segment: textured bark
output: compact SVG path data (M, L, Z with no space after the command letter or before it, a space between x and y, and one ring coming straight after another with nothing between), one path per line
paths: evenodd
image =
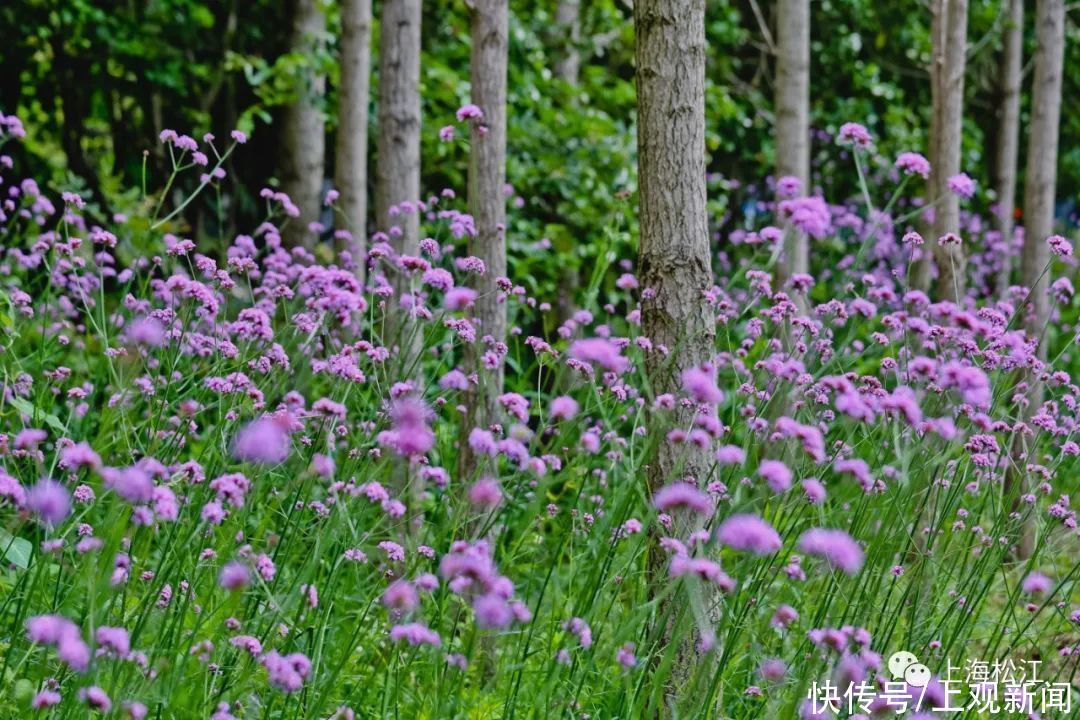
M556 10L555 18L557 35L561 44L554 67L555 76L569 85L575 86L579 83L580 65L580 52L578 46L580 39L580 0L561 0ZM572 262L563 263L558 273L558 289L556 293L556 324L561 325L571 318L575 309L575 298L580 282L577 266Z
M580 40L580 0L560 0L556 10L555 17L556 29L563 44L561 54L555 65L554 72L557 78L573 85L577 84L579 78L580 64L580 53L578 47Z
M801 181L804 192L810 192L809 153L810 0L777 0L777 50L775 112L776 177L793 176ZM790 226L786 232L784 255L777 268L777 289L782 289L793 274L809 272L808 241L806 234ZM801 294L795 297L802 310L806 310L804 298Z
M1049 321L1050 311L1045 271L1050 259L1046 239L1053 230L1064 52L1064 31L1065 13L1064 0L1038 0L1036 7L1037 52L1032 92L1024 202L1025 238L1021 261L1021 282L1029 291L1030 310L1024 307L1026 329L1030 335L1040 339ZM1028 491L1029 479L1018 453L1023 450L1021 437L1017 435L1013 444L1014 460L1006 478L1006 494L1016 496ZM1019 557L1028 558L1034 550L1035 529L1033 520L1029 515L1021 527L1016 550ZM1032 372L1027 372L1027 410L1034 413L1044 399L1044 388ZM1046 361L1046 346L1040 341L1037 353L1039 360ZM1013 508L1025 513L1025 507L1017 502Z
M290 219L282 232L286 244L312 246L314 239L307 226L318 219L320 209L325 157L325 131L323 114L318 105L325 92L325 78L313 68L308 68L299 76L295 101L285 108L282 120L283 157L282 162L282 188L300 210L300 216ZM290 50L312 57L325 30L325 16L315 0L294 0Z
M997 136L996 167L996 191L999 209L997 226L1003 243L1010 244L1014 233L1014 212L1016 201L1022 72L1022 55L1024 12L1023 0L1003 0L1008 6L1008 18L1004 31L1001 65L1001 108ZM995 285L998 296L1003 296L1010 284L1012 265L1012 256L1006 253L1002 260Z
M474 289L478 292L474 314L480 339L488 336L498 343L505 342L507 320L505 303L495 281L507 275L507 263L505 233L506 201L504 190L506 174L506 119L509 0L475 0L470 5L472 13L471 30L472 46L470 64L471 100L483 113L483 119L472 121L468 190L468 200L476 231L469 243L469 253L482 259L486 266L486 273L476 277ZM483 382L467 394L463 439L470 428L486 426L497 418L497 398L502 393L503 379L502 365L491 371L480 367L480 343L467 349L466 362L469 371L480 374ZM475 460L466 444L462 443L459 468L463 477L468 477L475 468Z
M417 202L420 198L420 141L421 119L420 76L421 31L421 0L386 0L383 6L380 28L379 83L377 121L378 125L375 206L376 225L380 231L387 232L394 226L399 227L402 233L391 237L391 244L399 254L417 255L419 218L418 213L402 213L392 218L390 209L405 201Z
M930 137L930 151L931 173L929 181L930 199L937 202L931 237L926 240L932 245L938 272L936 295L939 300L959 301L966 291L965 257L961 245L939 245L938 239L948 233L959 233L959 200L948 188L947 179L960 172L968 4L966 0L934 0L932 32L933 54L931 70L932 110Z
M1049 319L1049 299L1044 278L1040 287L1034 287L1049 261L1049 249L1045 239L1052 233L1056 187L1056 172L1061 104L1064 46L1064 0L1039 0L1036 7L1036 21L1037 51L1032 92L1024 202L1025 240L1021 261L1021 279L1024 286L1031 289L1030 301L1032 308L1029 331L1037 336L1041 334ZM1045 349L1040 345L1040 358L1045 358Z
M706 207L704 119L705 40L703 0L636 0L634 5L638 106L638 163L640 220L639 271L643 287L642 331L656 346L665 345L671 353L665 356L657 348L646 355L645 369L654 394L678 391L682 370L712 359L716 327L703 293L713 285ZM660 441L655 456L649 458L646 479L650 493L680 476L704 480L710 461L708 452L690 444L676 445ZM697 659L691 637L676 638L674 623L664 629L667 642L677 643L675 661L666 691L669 704L674 704ZM659 582L665 561L657 543L653 543L648 561L650 574ZM680 407L673 421L680 427L690 427L695 410Z
M370 81L370 38L372 18L371 0L342 0L341 13L340 83L335 168L335 186L340 194L338 202L339 220L352 235L352 241L347 248L356 263L357 271L362 281L365 267L364 254L366 249L368 116Z

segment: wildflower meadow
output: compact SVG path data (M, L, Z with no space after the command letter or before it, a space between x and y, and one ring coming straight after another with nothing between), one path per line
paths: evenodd
M136 144L66 143L63 169L41 161L58 151L45 106L20 99L0 112L0 718L257 719L705 718L778 720L1074 717L1080 702L1080 533L1073 504L1080 451L1080 353L1074 292L1076 223L1038 180L1059 166L1052 86L1054 0L1029 10L1036 77L1019 126L1029 139L1023 214L961 149L945 82L934 86L932 144L876 116L812 117L775 143L776 166L739 177L709 163L729 151L710 139L716 90L705 23L726 9L680 0L559 10L558 22L620 12L635 65L627 125L607 125L619 101L573 115L594 144L578 148L556 121L534 145L567 143L544 160L522 148L527 102L512 81L535 50L526 9L491 0L469 4L472 34L421 47L417 1L384 0L373 37L371 3L291 3L291 63L264 82L294 89L246 114L216 112ZM559 64L558 87L604 88L600 55L578 47L576 80ZM779 1L779 55L813 26L797 0ZM421 99L441 70L455 62L467 83L456 98ZM341 109L328 143L321 97L329 80ZM955 0L934 0L933 24L951 38ZM257 141L280 126L297 133L276 146ZM349 92L360 92L362 119L344 117ZM559 192L544 184L584 165ZM378 94L367 87L372 61L379 69ZM268 70L248 57L247 79Z

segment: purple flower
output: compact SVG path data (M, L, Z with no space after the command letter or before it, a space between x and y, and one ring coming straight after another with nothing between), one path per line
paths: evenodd
M302 687L304 682L310 677L312 666L307 656L301 653L292 653L284 657L274 650L263 656L262 663L267 670L270 684L276 688L286 693L298 692Z
M33 699L31 705L32 709L37 710L43 709L57 705L62 701L62 696L57 692L45 689L38 693Z
M616 659L619 664L626 668L634 668L637 664L637 659L634 654L635 646L633 643L626 643L617 650Z
M50 479L42 479L26 492L26 507L37 516L42 523L49 527L54 527L60 524L70 514L71 508L70 495L64 486Z
M554 420L569 420L575 417L579 411L579 404L572 398L568 396L560 396L552 399L550 410L550 417Z
M976 188L975 181L965 173L960 173L951 177L947 181L948 189L957 196L964 199L970 199L974 196Z
M761 665L759 669L759 674L764 680L774 682L780 681L785 677L787 670L786 664L780 658L771 658L765 660Z
M484 477L479 479L469 488L468 495L468 499L470 503L479 508L488 509L492 509L496 507L501 503L503 495L498 481L490 477Z
M736 514L725 519L718 528L716 534L717 540L721 543L736 550L751 552L758 555L769 555L779 550L782 546L781 538L773 527L760 517L750 514Z
M112 706L111 700L102 688L95 686L90 686L79 691L78 696L85 701L89 707L104 714L109 712Z
M128 632L125 628L117 627L99 626L95 632L95 640L97 645L109 651L118 657L125 658L130 652L130 640Z
M802 182L798 177L790 176L783 176L777 180L776 186L778 198L789 199L797 197L802 190Z
M1024 593L1030 595L1040 595L1045 593L1052 589L1053 585L1053 581L1047 576L1039 572L1035 571L1025 577L1021 584L1021 588Z
M742 448L732 445L727 445L718 449L716 453L717 462L723 465L742 465L745 461L746 454Z
M791 487L793 478L792 472L783 462L774 460L766 460L761 463L758 471L760 475L774 492L779 493L787 491Z
M824 558L829 564L849 575L857 573L863 564L864 554L861 548L853 538L842 530L817 528L806 531L800 538L798 546L801 551L808 554Z
M220 586L225 589L233 592L241 590L246 587L250 582L250 572L246 564L239 562L230 562L223 567L220 574L219 581Z
M409 623L405 624L395 625L390 631L390 639L394 642L399 642L404 641L413 646L418 646L422 644L426 644L437 647L441 646L441 639L438 634L422 624L418 623Z
M621 355L620 349L612 342L603 338L589 338L575 341L569 348L568 352L571 358L583 362L596 364L608 371L618 374L624 373L629 367L629 361Z
M704 366L686 369L682 374L682 383L684 391L697 403L715 406L723 402L724 396L721 390L717 387L715 379L715 372L711 366Z
M477 292L467 287L459 286L448 289L445 293L444 300L444 306L447 311L459 311L464 310L472 306L477 298Z
M872 146L873 140L867 128L859 123L849 122L842 125L839 131L837 141L841 146L849 146L861 149L866 149Z
M663 512L685 509L709 518L715 510L712 500L695 486L686 482L676 482L658 490L653 496L653 503L656 508Z
M1068 257L1072 255L1073 249L1070 243L1063 237L1059 235L1052 235L1047 238L1047 242L1053 254L1059 257Z
M918 153L910 152L904 152L899 155L895 162L895 167L906 175L918 175L925 179L929 177L931 168L930 164L926 158Z
M459 108L456 113L457 121L462 122L471 119L482 119L484 115L481 109L476 104L466 104Z
M780 202L778 207L781 217L806 234L816 239L824 239L832 229L832 217L828 207L824 200L817 196L809 196Z
M237 459L248 462L274 465L283 462L288 456L290 449L290 439L282 421L276 418L261 418L250 423L236 435L233 452Z
M514 621L514 615L509 603L499 595L492 592L478 597L473 601L473 609L475 613L478 626L485 628L500 629L508 627Z

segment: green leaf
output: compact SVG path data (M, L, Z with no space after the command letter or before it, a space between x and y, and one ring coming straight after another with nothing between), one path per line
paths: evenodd
M32 555L32 543L24 538L15 537L0 528L0 551L4 551L4 557L7 561L21 569L28 569Z
M68 428L53 414L45 412L35 408L30 402L23 398L17 397L10 398L10 402L21 414L31 417L40 417L47 424L59 433L66 433Z

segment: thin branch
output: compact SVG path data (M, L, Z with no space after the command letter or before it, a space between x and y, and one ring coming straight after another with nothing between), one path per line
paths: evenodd
M749 0L756 19L767 46L770 54L775 55L777 51L776 46L769 28L768 24L765 20L760 8L756 0Z

